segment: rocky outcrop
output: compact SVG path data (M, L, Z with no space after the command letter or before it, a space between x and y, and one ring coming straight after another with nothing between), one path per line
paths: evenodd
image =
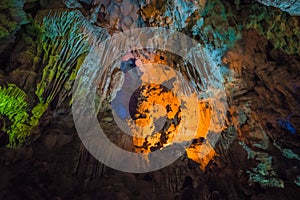
M26 14L23 9L24 3L24 1L20 0L3 0L1 1L0 2L0 53L4 52L3 51L7 46L15 41L15 34L20 30L21 26L29 22L28 21Z
M256 0L259 2L267 6L271 6L276 7L284 11L289 13L291 15L300 16L300 2L297 0L263 0Z
M300 54L299 44L300 40L299 33L300 33L298 17L292 16L276 8L272 7L267 7L257 3L252 3L248 8L244 7L241 9L246 9L250 12L250 16L244 15L244 25L246 29L254 29L261 35L265 37L272 43L274 47L280 49L288 54Z
M299 93L294 87L299 84L300 80L297 76L292 75L293 72L299 71L299 62L294 55L288 57L278 50L274 49L270 50L271 47L254 31L245 31L243 39L231 50L224 56L223 61L235 72L233 83L237 81L241 82L232 89L228 90L232 97L232 105L240 112L245 112L246 120L234 120L235 116L241 117L241 114L233 114L231 118L233 123L237 122L238 139L243 147L248 153L248 157L258 161L258 165L246 172L249 174L249 183L257 183L264 187L284 187L284 183L275 170L275 166L277 162L284 162L286 156L297 161L297 157L293 151L289 151L285 148L293 147L287 143L291 138L295 138L292 127L296 127L299 122L291 124L287 116L293 116L298 115L299 107ZM275 148L280 150L277 154L265 154L261 150L270 150ZM296 180L296 173L290 176L290 181ZM285 125L282 121L288 121L290 126ZM299 149L294 146L293 150L299 153ZM294 165L286 166L291 169ZM270 51L266 54L262 52ZM285 155L288 151L289 156ZM290 84L295 86L291 88ZM290 79L286 80L287 76ZM240 127L241 122L244 122ZM236 105L241 105L242 107Z

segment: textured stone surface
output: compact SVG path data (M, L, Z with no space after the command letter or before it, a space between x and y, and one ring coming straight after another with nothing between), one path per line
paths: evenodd
M213 11L200 17L193 11L202 11L202 7L184 8L189 4L204 4L204 1L176 1L181 7L177 11L173 4L164 5L161 1L127 1L123 0L101 1L77 0L79 8L93 25L100 26L98 34L92 41L102 35L101 30L106 29L110 34L130 28L148 25L155 26L164 26L174 29L178 27L201 43L208 42L214 48L225 45L232 46L224 52L219 50L222 57L216 65L221 69L229 105L225 127L213 153L209 158L198 161L207 165L200 165L184 155L173 164L158 171L144 174L132 174L119 172L105 166L92 157L82 144L77 135L69 105L71 92L69 85L60 92L57 106L50 106L41 119L40 123L24 146L17 149L9 149L5 147L5 135L0 129L0 199L205 199L299 199L300 163L299 159L300 151L299 131L300 125L300 73L300 63L299 54L288 55L283 51L273 46L272 42L252 28L242 29L239 42L227 41L229 34L224 37L214 35L230 28L238 32L239 26L248 20L249 5L246 0L240 2L240 10L233 8L233 1L222 1L222 4L208 4L212 6L206 11ZM12 82L22 88L28 95L31 106L38 100L34 93L37 81L41 76L41 71L36 53L36 35L30 26L23 26L16 35L15 42L1 56L0 85ZM104 110L99 120L108 137L117 145L125 149L130 149L134 142L120 131L112 119L110 113ZM40 1L43 8L61 9L63 1ZM202 31L209 34L205 41L192 32ZM27 12L35 16L35 0L32 5L27 4L28 8ZM264 20L258 20L259 16L255 16L261 27L265 28ZM282 17L280 23L290 23L289 18ZM214 13L227 13L225 19L220 19L220 15ZM88 61L93 67L96 59L92 58ZM181 64L178 60L170 55L169 59ZM288 34L284 35L281 29L282 38L291 38ZM195 146L201 143L201 139L194 141ZM180 69L182 73L187 73L189 69ZM0 128L5 120L0 117ZM112 86L108 89L118 88L118 86ZM288 43L295 40L283 40ZM110 81L104 81L109 87ZM193 77L191 69L189 77Z
M256 0L259 2L267 6L271 6L276 7L286 12L287 12L292 15L300 16L300 2L297 0L263 0Z
M0 43L1 41L0 48L0 53L2 53L5 48L9 45L15 41L15 37L16 33L20 30L21 26L29 22L27 20L26 14L23 9L24 3L22 0L2 0L0 3Z

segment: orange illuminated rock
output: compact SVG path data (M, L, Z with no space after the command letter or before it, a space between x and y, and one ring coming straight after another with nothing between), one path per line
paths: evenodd
M199 124L197 134L194 141L190 147L190 148L186 149L187 154L189 158L196 162L200 164L200 169L203 171L211 159L215 156L215 152L209 143L204 143L200 140L204 140L206 137L211 123L211 108L208 102L199 102L199 107L200 113Z
M135 117L138 119L134 120L137 128L134 135L133 142L137 149L141 149L142 147L144 153L148 153L151 152L151 148L158 149L171 142L178 130L178 126L180 119L180 106L179 101L172 91L168 90L160 85L154 84L150 84L146 86L142 86L143 89L140 91L141 99L137 106ZM157 132L155 132L155 121L164 119L166 115L168 120L177 120L177 126L170 124L166 130L160 130Z
M204 170L211 159L215 156L215 152L208 142L204 142L207 136L208 130L214 130L216 128L213 122L211 124L212 114L212 105L209 100L200 102L196 94L187 92L188 96L183 92L186 88L181 86L182 78L178 77L177 70L167 69L168 63L166 57L163 52L150 53L145 56L141 56L134 52L124 55L124 60L128 57L136 59L136 66L141 73L140 80L143 82L139 89L136 105L135 113L131 113L131 119L127 121L133 135L133 152L147 154L151 152L159 150L174 143L179 143L192 142L191 146L186 149L188 157L200 165L200 169ZM161 127L157 127L157 122L163 123ZM170 87L165 86L167 81ZM170 64L173 69L174 65Z

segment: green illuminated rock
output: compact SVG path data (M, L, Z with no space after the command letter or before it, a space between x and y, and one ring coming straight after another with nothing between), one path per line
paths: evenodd
M297 17L293 17L288 14L277 9L271 7L263 6L260 4L252 4L250 8L250 15L246 21L245 27L249 29L253 29L257 30L259 34L264 36L273 44L275 48L278 48L288 54L300 54L300 34L299 21Z
M49 105L62 89L70 91L74 80L79 69L90 47L87 40L90 39L91 26L89 23L79 11L59 11L56 13L49 13L49 15L43 18L41 22L33 22L33 26L38 33L38 41L36 53L33 60L33 69L43 68L41 78L38 82L35 93L40 101L33 107L31 111L25 99L26 95L23 91L14 85L10 85L6 88L0 87L0 114L7 117L10 122L4 130L9 136L9 147L15 147L24 144L25 140L30 134L33 128L39 124L40 119L47 110Z
M37 86L36 95L38 96L41 103L50 103L59 92L67 81L72 73L76 73L77 68L76 67L77 62L80 57L85 55L89 49L87 41L87 34L84 33L86 21L82 15L77 11L73 11L69 12L65 12L50 14L44 18L40 26L41 30L41 34L39 44L42 48L42 65L44 65L43 73L41 81Z
M25 142L26 137L29 135L30 126L26 122L28 116L27 110L28 104L26 101L26 95L23 91L13 84L10 84L6 87L0 87L0 115L7 117L11 124L9 127L4 127L4 131L9 134L9 146L14 147Z

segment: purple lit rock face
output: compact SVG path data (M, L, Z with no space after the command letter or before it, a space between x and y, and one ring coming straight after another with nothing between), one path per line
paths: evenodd
M129 29L137 28L139 25L139 17L138 13L139 7L139 3L135 0L92 0L92 5L97 8L95 10L99 11L98 12L98 18L100 13L101 15L101 19L99 20L107 20L111 28L125 31Z
M296 0L263 0L249 1L227 0L83 0L0 0L0 199L174 199L178 200L203 199L207 200L220 199L299 199L300 193L300 19L300 2ZM144 173L133 173L135 168L142 169L155 159L155 155L169 155L162 158L155 169ZM91 140L93 132L99 125L103 131L102 139L112 145ZM130 30L146 28L166 28L168 32L158 29L130 37ZM114 149L120 149L124 152L137 153L144 162L139 162L124 154L120 154ZM95 97L86 105L80 104L80 99ZM130 135L121 127L125 123L134 134ZM118 160L119 168L106 164L113 160ZM174 93L173 88L180 88L187 93ZM174 157L175 161L162 166L162 164ZM192 42L188 38L193 39L198 46L191 48ZM225 110L219 109L225 102L228 106ZM95 155L99 155L105 158L102 163ZM74 92L77 85L82 86L78 93ZM152 44L145 48L138 48L147 43ZM185 51L190 52L185 57L180 54ZM130 47L121 46L126 42L130 43ZM124 167L132 173L123 172ZM213 139L219 130L218 139ZM84 126L78 128L78 121ZM224 123L218 123L221 117ZM83 137L91 143L85 143ZM170 154L161 154L165 150ZM98 82L93 81L96 76Z

